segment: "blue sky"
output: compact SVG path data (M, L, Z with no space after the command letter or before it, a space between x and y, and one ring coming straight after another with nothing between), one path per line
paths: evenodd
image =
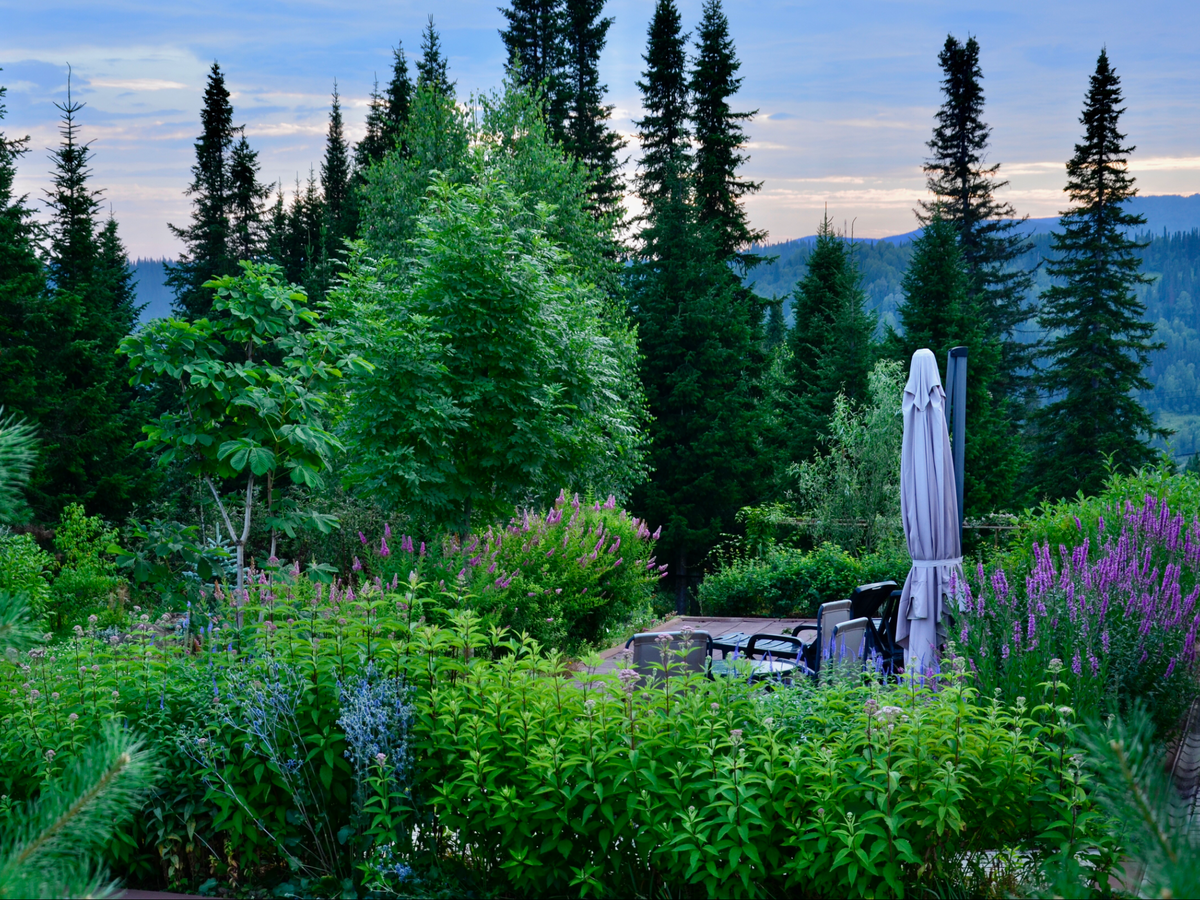
M1128 110L1123 122L1136 151L1132 166L1143 194L1200 192L1200 4L1160 0L1135 4L1095 0L1007 3L935 2L801 2L725 0L743 67L742 108L760 110L751 124L748 175L764 182L763 192L749 201L751 219L776 241L812 233L826 203L837 222L851 222L859 236L885 236L913 228L912 208L924 192L920 166L939 97L936 55L947 33L976 35L981 43L988 119L994 130L991 157L1012 181L1006 195L1021 212L1043 217L1063 208L1063 166L1079 133L1078 113L1100 46L1106 45L1124 85ZM321 158L330 89L337 78L352 136L360 135L372 79L388 77L391 48L399 39L413 58L427 15L433 14L461 94L498 86L504 61L497 0L399 0L385 4L322 0L299 2L93 2L0 0L0 82L8 86L8 115L2 127L10 135L32 134L34 150L22 162L19 187L37 198L47 181L46 149L56 142L56 101L64 99L69 61L76 96L89 104L80 117L84 138L93 140L95 184L104 189L133 256L170 255L178 249L165 224L185 222L189 206L185 197L205 76L214 57L227 73L237 117L261 155L264 180L291 184ZM610 0L606 13L616 18L601 66L619 130L631 134L640 107L636 86L653 0ZM686 28L695 29L701 0L679 0Z

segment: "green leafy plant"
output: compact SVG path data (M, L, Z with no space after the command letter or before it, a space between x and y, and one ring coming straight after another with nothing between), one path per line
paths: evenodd
M26 510L21 491L30 476L36 459L37 443L35 430L31 425L12 414L5 416L3 406L0 406L0 525L11 524L25 514Z
M55 546L60 556L60 567L52 585L53 600L49 608L51 627L58 630L96 610L102 615L113 613L123 589L123 582L116 574L116 564L106 556L116 537L116 529L109 529L99 517L88 517L80 504L69 504L64 508L55 532Z
M29 534L12 534L0 525L0 589L22 597L27 602L30 615L36 620L40 620L51 602L52 594L50 583L54 567L54 559L39 548L33 536Z
M107 727L100 739L86 747L74 760L47 783L37 799L23 807L9 808L0 843L0 897L106 897L114 893L97 863L98 852L112 831L133 814L156 775L154 759L137 737L114 727ZM51 763L55 754L48 750Z
M286 475L295 484L318 485L332 451L342 448L340 442L321 425L330 389L344 371L370 367L351 354L343 354L335 332L325 327L305 295L280 283L278 266L242 263L243 275L222 277L205 285L217 291L212 317L191 322L178 319L157 320L122 342L121 352L128 356L136 384L170 383L180 396L180 408L167 412L146 428L147 438L140 446L161 450L160 463L164 465L179 457L190 473L203 479L213 495L231 543L236 545L238 588L244 588L245 545L249 536L256 478L265 478L265 515L272 529L290 534L304 522L325 530L336 524L320 513L303 511L276 495L276 481ZM241 528L235 529L227 504L216 486L222 479L245 478Z
M886 580L901 582L912 562L898 550L856 557L834 544L826 543L811 551L802 551L778 546L770 548L759 558L733 559L701 582L698 595L701 609L705 615L725 616L739 615L772 617L813 616L821 603L847 598L855 586Z

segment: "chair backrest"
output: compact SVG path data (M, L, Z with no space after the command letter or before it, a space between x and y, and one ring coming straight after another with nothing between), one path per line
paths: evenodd
M744 655L747 659L752 659L754 654L757 653L764 656L772 651L756 646L760 642L775 641L785 643L794 648L798 660L801 660L805 645L799 638L786 634L778 634L756 633L749 638L746 644Z
M694 631L691 636L691 646L682 661L674 652L683 649L684 643L683 632L637 633L625 645L633 649L633 667L644 679L648 676L662 677L662 655L658 638L664 633L671 637L668 660L672 665L671 674L684 674L689 671L702 672L706 670L707 659L711 654L711 635L705 631Z
M851 618L851 601L847 599L822 604L818 607L817 622L817 639L816 646L821 649L817 657L828 655L829 649L829 641L835 627Z
M887 601L891 594L897 587L897 583L892 580L858 586L852 591L850 599L852 617L875 617L880 607Z
M871 629L872 623L868 617L860 617L842 622L835 626L832 632L830 643L830 658L837 660L856 660L864 658L867 646L867 636Z

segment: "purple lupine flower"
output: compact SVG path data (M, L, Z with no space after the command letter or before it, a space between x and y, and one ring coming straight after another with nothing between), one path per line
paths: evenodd
M651 534L651 539L657 541L660 539L661 534L662 526L660 526Z
M1082 662L1080 653L1078 649L1076 649L1072 660L1071 669L1076 676L1080 676L1082 673Z
M363 546L366 546L368 543L368 539L362 531L358 531L358 535Z
M1167 668L1164 674L1163 678L1169 678L1172 674L1174 670L1176 663L1176 657L1171 657Z
M1007 660L1010 654L1010 650L1009 646L1006 642L1002 647L1001 658Z
M1089 656L1088 654L1089 663L1093 677L1098 676L1099 672L1099 662L1095 655L1089 650Z
M426 546L425 542L421 542L419 550L419 556L424 557L426 554Z
M384 539L387 539L391 537L391 532L390 525L385 522L384 533Z
M614 495L610 494L607 499L603 506L604 510L605 509L611 510L615 508L616 504L616 500Z
M352 571L357 572L361 572L363 568L361 562L357 556L353 557Z
M379 553L381 557L388 557L390 554L390 550L386 542L386 538L381 538Z

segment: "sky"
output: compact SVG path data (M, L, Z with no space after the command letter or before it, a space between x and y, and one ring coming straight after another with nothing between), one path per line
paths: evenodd
M1049 217L1064 208L1064 166L1080 133L1079 112L1100 48L1105 45L1124 87L1127 111L1121 122L1136 149L1131 167L1143 195L1200 193L1200 4L1180 0L995 2L894 0L823 2L724 0L745 79L737 102L757 114L750 123L746 176L764 183L747 204L752 223L779 241L812 234L826 206L833 221L864 238L904 233L915 227L912 209L925 194L921 167L940 95L937 55L948 33L980 41L988 124L993 128L990 158L1011 183L1001 194L1023 214ZM18 187L38 203L49 180L48 150L57 142L57 103L65 101L69 63L73 97L88 104L78 117L84 139L92 141L94 185L102 188L132 257L174 256L180 248L166 225L186 223L189 213L188 186L205 77L213 60L219 61L231 90L236 119L260 154L263 180L291 187L321 160L331 92L336 78L351 139L361 136L373 79L386 83L396 42L414 59L428 15L433 14L460 96L500 85L505 59L497 0L397 0L384 4L352 0L116 2L0 0L0 84L8 86L7 117L0 127L9 137L31 135L33 149L20 163ZM629 137L630 167L636 164L635 120L640 116L638 81L654 0L609 0L605 13L615 19L601 65L616 128ZM686 29L694 33L703 0L678 0Z

